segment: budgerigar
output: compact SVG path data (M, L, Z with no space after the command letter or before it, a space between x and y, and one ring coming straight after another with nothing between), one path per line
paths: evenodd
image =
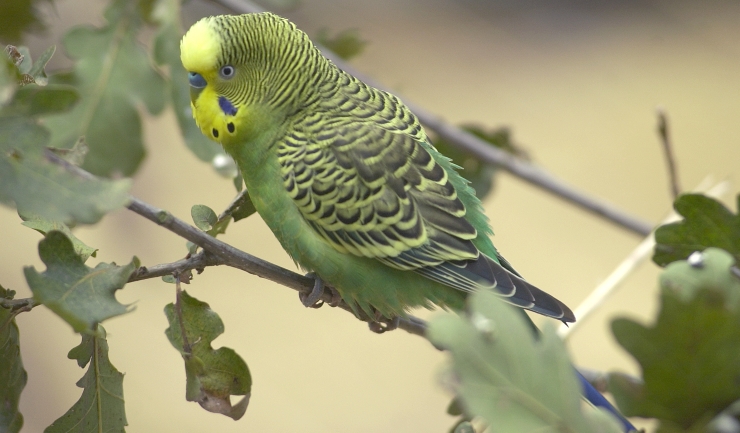
M558 300L523 280L495 249L491 241L492 231L478 198L452 162L434 149L415 115L395 95L373 88L338 68L317 49L305 34L289 21L270 13L207 17L194 24L181 41L181 61L189 73L193 116L204 134L221 144L238 164L254 206L293 260L335 289L345 302L357 310L393 318L414 307L435 305L461 310L466 294L478 290L494 290L507 302L569 323L575 320L572 311Z
M193 116L205 135L220 143L237 163L255 207L294 262L334 288L355 311L397 318L413 307L435 305L461 310L467 293L478 290L493 290L509 303L568 323L576 320L570 308L522 279L491 243L492 231L479 200L449 159L435 151L417 118L396 96L371 87L336 67L290 22L271 13L207 17L193 25L181 42L181 61L189 73ZM626 432L635 428L579 374L586 398L596 405L607 408L622 421Z

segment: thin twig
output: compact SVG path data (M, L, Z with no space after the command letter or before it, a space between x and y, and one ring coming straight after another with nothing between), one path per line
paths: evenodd
M567 339L578 327L582 326L589 316L613 294L626 279L630 275L646 260L654 249L656 242L652 232L617 266L612 273L589 294L574 311L577 321L568 325L561 325L558 330L558 335L563 339ZM729 187L729 181L724 180L706 191L706 195L717 198L725 194ZM660 226L680 219L679 215L673 211L661 222ZM706 189L710 180L705 178L693 191L700 192Z
M664 152L667 165L672 196L673 200L677 198L681 191L673 149L666 111L661 107L657 107L658 125L658 130Z
M132 273L127 282L131 282L171 275L178 272L183 272L189 270L201 270L209 266L216 266L224 264L221 261L206 252L201 251L188 258L183 259L176 262L156 265L152 266L141 266Z
M0 324L0 335L18 314L31 311L36 306L41 304L33 298L10 299L4 298L0 298L0 308L5 308L11 310L4 322Z
M12 310L13 311L20 310L24 311L28 311L41 304L33 298L26 298L14 299L0 298L0 307Z
M306 277L246 253L207 234L175 217L168 212L156 208L132 196L131 202L127 205L128 209L190 241L212 254L222 264L236 268L272 281L300 292L310 293L314 285L314 279ZM402 318L399 327L413 334L424 335L423 321L415 318ZM352 308L342 300L339 307L354 314ZM326 302L331 302L331 295L327 290L321 298Z
M168 212L150 205L130 195L129 198L128 209L194 243L207 252L203 260L196 255L190 258L173 263L154 266L143 270L139 268L134 274L134 280L149 278L168 274L162 272L166 269L170 273L175 270L198 269L204 266L227 265L267 279L300 292L310 293L314 285L314 280L251 255L217 239L177 218ZM92 174L66 161L51 151L45 151L45 157L52 162L66 168L69 172L86 179L96 179ZM423 320L410 316L400 319L399 327L412 334L425 336L426 324ZM337 307L356 315L351 307L342 300ZM332 301L331 293L327 289L321 299L328 303ZM360 319L367 321L372 320L361 313Z
M404 102L425 126L454 145L475 155L483 162L494 164L525 181L596 215L600 216L621 227L644 237L652 231L653 224L631 215L600 199L592 197L557 178L542 168L520 159L444 121L438 116L416 105L409 103L404 97ZM382 85L360 73L329 50L319 46L325 56L340 68L376 88L385 89ZM210 0L236 13L256 13L265 11L247 0Z

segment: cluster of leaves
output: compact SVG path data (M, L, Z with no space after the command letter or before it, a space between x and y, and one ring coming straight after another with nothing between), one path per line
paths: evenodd
M430 324L428 336L432 343L449 351L452 358L458 397L466 413L479 416L494 426L496 431L512 432L556 430L578 432L621 432L619 424L605 411L582 411L580 407L581 390L564 345L551 326L546 327L540 339L535 337L522 315L504 303L494 293L481 291L469 297L467 316L461 317L451 315L439 318ZM469 428L465 423L456 428L456 432Z
M39 117L69 112L79 98L75 88L65 85L45 84L47 80L44 68L54 51L53 47L46 51L36 62L32 62L31 57L26 49L9 46L6 50L9 55L0 57L0 203L14 204L21 214L38 215L47 219L72 223L95 223L108 211L118 208L126 202L130 181L120 180L81 179L47 160L46 148L50 143L51 131L40 124Z
M107 213L127 204L131 180L114 180L79 174L64 164L79 166L99 176L131 175L136 171L144 155L139 107L143 106L152 114L160 113L169 99L173 102L188 145L198 157L209 162L224 154L215 144L205 139L195 126L189 112L189 99L185 72L180 64L178 43L182 33L179 18L179 1L115 1L105 10L106 24L101 27L76 27L64 35L65 52L75 60L73 71L46 75L45 66L56 50L52 46L34 61L27 48L8 46L5 55L0 55L0 203L16 207L24 225L46 236L39 244L39 254L46 268L42 273L31 267L25 269L25 276L35 298L28 300L13 300L15 293L0 287L0 339L3 349L1 358L0 427L1 431L18 432L24 421L17 404L27 378L20 356L16 315L41 304L57 314L82 336L82 343L68 355L87 371L77 385L84 389L78 402L49 427L46 431L123 431L126 423L123 393L123 377L110 362L102 321L132 311L114 298L140 263L135 258L125 266L102 262L91 268L85 264L97 251L74 236L70 226L96 223ZM219 318L207 308L189 309L170 323L170 329L186 329L195 350L186 358L187 386L186 397L209 409L238 419L246 409L248 398L230 409L229 394L248 395L251 381L245 362L228 348L211 349L209 342L224 330ZM148 53L138 41L145 23L154 23L159 27L153 43L156 62L170 69L170 81L150 62ZM248 195L219 223L223 230L230 220L250 214ZM16 39L30 27L1 28L2 39ZM19 7L34 8L31 2L18 2ZM187 297L186 306L198 301Z
M660 278L660 308L653 324L645 325L626 318L618 318L612 322L612 331L619 344L633 356L642 368L642 377L637 379L617 372L608 374L608 385L623 415L657 419L659 433L694 432L740 432L740 269L738 265L740 218L714 199L698 194L686 194L677 199L675 207L685 220L660 227L656 234L655 262L668 265ZM509 308L488 294L477 294L470 298L467 315L463 317L442 317L430 325L429 337L432 342L450 351L452 359L453 381L457 397L450 413L465 415L464 421L456 426L455 433L467 432L473 427L468 421L476 415L499 431L529 431L551 429L571 431L619 431L601 412L582 413L578 408L579 390L564 348L550 328L545 328L541 339L534 339L527 324Z

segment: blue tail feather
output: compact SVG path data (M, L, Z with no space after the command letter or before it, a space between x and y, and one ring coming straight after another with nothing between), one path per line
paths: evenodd
M577 375L582 386L584 397L595 406L605 409L615 416L621 423L626 433L637 430L603 395L594 388L591 384L580 372L576 371Z

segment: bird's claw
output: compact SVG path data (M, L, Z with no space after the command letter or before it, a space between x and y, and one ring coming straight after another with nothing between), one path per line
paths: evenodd
M397 329L399 325L400 321L400 317L398 316L388 319L381 316L376 318L376 320L369 322L368 325L370 330L375 333L380 334Z
M341 296L333 287L329 287L332 296L330 301L328 303L331 307L335 307L339 306L340 302L342 301L342 297Z
M327 303L332 307L337 307L343 299L337 290L330 286L327 287L321 278L313 272L306 274L306 277L314 278L314 285L310 293L299 292L299 297L303 305L308 308L320 308L325 302L321 299L323 296L325 291L328 290L331 295L331 300Z
M313 272L306 274L306 277L314 277L314 285L310 293L300 292L299 297L303 305L308 308L320 308L325 303L321 299L324 293L325 285L322 279Z

